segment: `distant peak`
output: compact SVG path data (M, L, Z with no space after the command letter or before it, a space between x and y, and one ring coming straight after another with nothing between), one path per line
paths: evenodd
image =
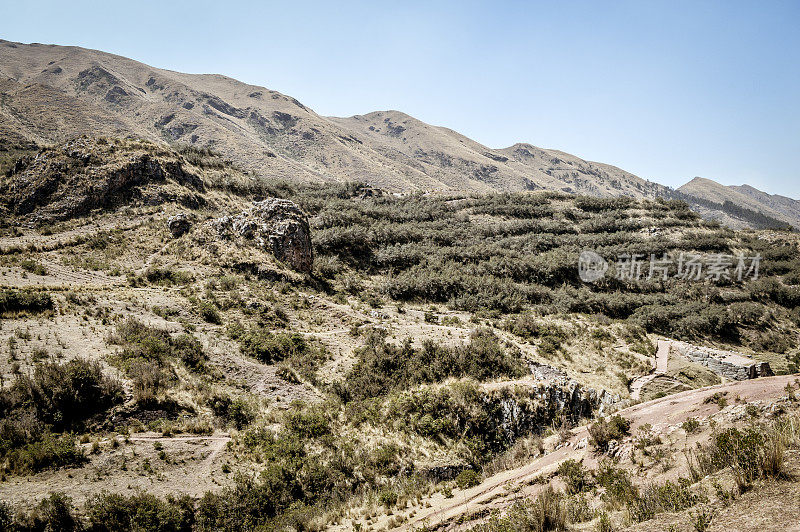
M719 183L713 180L706 178L696 176L682 186L697 185L701 184L706 185L710 184L718 186L724 186Z

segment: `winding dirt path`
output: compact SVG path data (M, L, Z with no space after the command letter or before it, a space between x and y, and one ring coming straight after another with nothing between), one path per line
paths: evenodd
M102 491L129 495L142 490L161 496L185 494L198 497L209 491L216 491L231 481L231 477L222 471L222 465L226 458L225 452L231 437L225 433L210 435L184 435L165 437L158 433L141 433L130 435L125 443L119 436L116 448L108 437L100 442L101 453L91 454L91 443L83 444L84 452L91 462L82 467L42 472L31 476L11 477L0 484L0 499L21 508L30 507L51 491L65 492L78 507L94 495ZM144 463L149 464L145 470Z
M490 509L497 506L497 502L515 492L514 485L520 486L533 483L537 478L552 473L561 461L571 458L584 461L586 466L593 466L596 461L584 439L588 437L588 427L580 427L572 431L572 435L562 447L522 467L500 473L485 480L478 486L458 492L450 499L434 496L430 499L431 507L421 507L415 516L404 523L397 529L410 530L423 528L434 529L458 517L479 509ZM657 430L664 430L669 426L679 424L691 417L706 417L718 411L719 407L712 402L705 404L704 400L717 392L727 392L731 395L740 397L742 401L774 401L785 395L785 386L797 379L796 374L740 381L687 391L632 406L618 412L631 421L631 432L647 422Z

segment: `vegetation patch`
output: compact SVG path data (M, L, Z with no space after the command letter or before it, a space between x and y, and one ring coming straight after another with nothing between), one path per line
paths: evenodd
M29 473L52 467L60 467L82 462L84 454L76 447L75 438L66 432L80 429L90 417L105 411L122 400L123 396L120 384L104 375L98 363L75 359L63 364L52 362L37 363L31 376L20 374L10 387L0 390L0 456L5 462L5 469L14 473Z
M27 290L3 289L0 293L0 316L5 317L23 314L37 314L53 310L54 304L52 297L48 293L39 291Z
M479 381L502 377L511 378L521 377L529 371L518 354L507 350L501 345L499 339L489 330L479 329L472 335L468 344L451 348L426 340L421 348L414 348L409 340L399 346L386 342L381 334L373 333L367 338L365 346L357 352L358 361L345 377L344 381L336 385L335 390L344 401L361 400L380 396L418 384L439 382L451 377L458 378L470 377Z

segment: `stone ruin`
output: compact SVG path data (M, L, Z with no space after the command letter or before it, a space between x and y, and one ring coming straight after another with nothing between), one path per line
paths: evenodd
M683 342L673 341L672 345L680 354L691 361L705 366L716 374L731 380L744 380L774 375L768 363L756 361L739 353L696 346Z

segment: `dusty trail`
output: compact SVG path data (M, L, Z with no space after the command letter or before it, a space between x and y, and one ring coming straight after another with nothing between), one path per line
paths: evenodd
M572 430L572 435L564 446L522 467L500 473L487 479L476 487L456 493L453 498L433 501L431 507L420 509L416 515L401 526L399 530L410 530L425 527L430 529L476 509L491 507L492 501L510 492L506 487L513 484L521 485L532 482L535 478L554 471L560 462L568 458L583 459L587 465L594 460L582 439L588 438L587 426ZM728 392L746 402L757 401L774 401L785 395L785 386L797 379L796 374L740 381L686 391L677 394L638 404L618 412L631 421L631 433L647 422L657 429L664 429L671 425L675 425L695 416L704 417L716 412L719 408L714 403L704 404L704 400L717 392Z
M641 399L641 390L648 384L660 375L666 374L668 368L669 352L671 348L672 342L664 340L658 340L656 358L656 366L653 373L635 379L631 384L630 390L632 399L637 400Z
M28 477L12 477L0 484L0 499L20 507L29 507L51 491L61 491L72 497L74 503L80 505L96 493L103 491L126 494L132 494L142 490L161 496L185 494L198 497L209 491L215 491L231 480L221 470L230 436L226 433L211 435L185 435L165 437L158 433L141 433L129 435L127 442L122 442L116 447L111 447L111 440L107 438L100 442L102 450L100 454L94 455L90 453L91 443L83 444L84 452L92 462L81 469L68 469L65 475L63 470L47 471ZM141 470L135 457L148 459L152 470ZM121 465L127 462L129 471L121 470ZM131 476L131 470L140 473Z

